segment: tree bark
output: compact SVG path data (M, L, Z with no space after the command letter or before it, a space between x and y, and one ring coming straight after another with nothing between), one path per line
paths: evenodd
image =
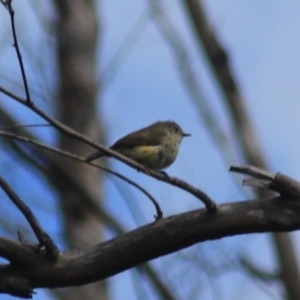
M96 12L96 2L92 0L60 0L55 2L58 14L57 29L57 54L59 79L58 86L58 95L56 103L60 121L81 133L90 137L94 140L100 141L102 137L100 130L102 126L97 113L97 100L98 90L96 73L97 65L97 41L99 28ZM52 178L56 185L59 195L63 212L66 238L70 247L74 249L87 247L101 241L102 237L101 223L86 207L85 201L78 195L69 181L65 179L62 173L56 173L57 168L53 168ZM102 177L99 171L86 165L72 161L62 157L60 163L85 186L89 189L94 198L100 199L103 191ZM79 288L65 290L59 295L66 299L98 299L106 299L106 289L104 281ZM87 155L88 151L80 142L63 134L59 134L59 144L62 149L82 155Z
M10 265L0 265L0 292L27 298L33 293L33 288L44 287L53 288L80 285L103 279L156 258L191 246L197 243L241 234L258 233L273 231L288 231L300 229L300 194L292 196L283 196L267 199L258 199L241 202L223 204L218 207L218 211L213 213L203 209L189 212L163 219L121 235L111 240L86 249L60 252L55 259L43 251L39 252L23 244L0 237L0 256L10 261Z

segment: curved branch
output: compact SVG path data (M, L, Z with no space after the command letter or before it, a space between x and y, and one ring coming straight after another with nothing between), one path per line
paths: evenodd
M36 236L39 242L39 248L45 246L46 252L52 256L52 257L56 257L56 256L59 251L57 247L54 243L50 237L42 228L38 221L35 217L30 209L18 196L4 179L1 175L0 178L0 185L1 187L13 203L14 203L24 216L28 222ZM21 238L21 233L20 236Z
M43 149L56 153L81 162L86 162L85 159L72 153L59 149L55 147L49 146L39 141L34 140L30 138L21 136L13 133L7 132L0 130L0 135L6 137L32 144ZM95 163L89 162L89 164L109 173L123 180L129 184L135 187L143 193L148 197L155 207L156 211L155 219L160 219L163 215L162 211L158 203L150 193L145 189L144 188L127 177L121 174L106 167L102 166L99 165Z
M191 246L197 243L240 234L275 231L287 231L300 229L300 184L288 177L279 173L273 174L261 169L250 167L232 167L233 170L256 177L257 182L269 180L269 188L273 188L275 182L277 191L283 191L282 195L269 199L260 199L220 205L216 214L211 214L205 209L185 213L160 220L127 233L108 241L84 250L62 252L54 259L43 251L37 252L21 244L0 237L0 256L9 260L12 264L0 266L0 292L30 298L33 292L33 288L42 287L62 287L86 284L103 279L156 258Z
M65 168L62 164L58 163L54 156L48 155L42 156L44 161L50 160L53 167L57 169L56 172L60 174L64 174L65 178L70 181L77 193L84 201L87 207L96 218L100 220L116 234L121 234L125 233L125 229L100 206L97 202L98 198L96 199L89 193L85 185L75 177L72 172L70 172L69 168ZM153 285L162 299L174 299L165 283L163 283L161 279L151 264L144 264L140 267L144 270L145 274ZM5 126L2 126L1 129L7 129L16 128L20 129L23 137L27 137L33 140L38 140L38 138L24 128L24 125L5 125L8 124L18 124L18 122L0 108L1 120ZM18 143L15 143L11 140L10 146L14 148L22 158L27 162L30 160L30 164L34 166L37 170L43 174L48 170L38 164L36 159L31 160L32 156L28 155L28 153L21 148ZM25 127L31 126L29 125Z
M27 107L36 113L41 117L52 125L58 130L63 133L73 138L75 138L97 149L102 151L106 154L115 158L140 171L157 179L178 187L190 193L203 202L208 210L212 211L216 211L217 206L215 202L207 195L199 189L192 186L186 182L177 178L168 176L160 172L146 168L146 167L127 157L100 144L93 141L87 137L83 135L53 118L42 110L37 107L31 102L28 103L25 99L0 86L0 92L1 92Z
M4 266L0 267L1 280L0 291L3 284L8 280L27 282L30 288L45 287L54 288L86 284L109 277L155 258L186 248L200 242L241 234L275 231L287 231L300 229L300 198L279 197L219 205L218 213L210 214L204 209L190 212L167 218L142 227L113 239L85 250L61 252L56 261L51 260L46 254L35 252L27 248L24 256L24 246L5 239L0 238L0 255L8 259L17 258L21 264ZM30 261L30 268L23 268L24 264L28 265ZM4 292L12 294L13 290Z

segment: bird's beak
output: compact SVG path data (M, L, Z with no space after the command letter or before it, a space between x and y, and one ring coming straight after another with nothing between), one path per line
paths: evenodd
M183 137L187 137L191 136L191 134L185 133L182 134Z

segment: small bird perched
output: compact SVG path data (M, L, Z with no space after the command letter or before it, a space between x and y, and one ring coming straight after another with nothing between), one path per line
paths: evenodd
M175 160L177 156L181 142L184 137L190 136L190 134L184 133L179 125L172 121L161 121L131 133L120 139L109 148L123 155L136 161L151 169L160 170L164 169L171 165ZM86 161L89 162L105 155L101 150L87 157Z

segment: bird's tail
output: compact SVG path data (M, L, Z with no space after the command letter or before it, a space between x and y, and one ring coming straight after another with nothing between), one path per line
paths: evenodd
M90 162L96 159L105 155L102 151L97 151L99 152L96 152L92 154L85 159L86 162Z

